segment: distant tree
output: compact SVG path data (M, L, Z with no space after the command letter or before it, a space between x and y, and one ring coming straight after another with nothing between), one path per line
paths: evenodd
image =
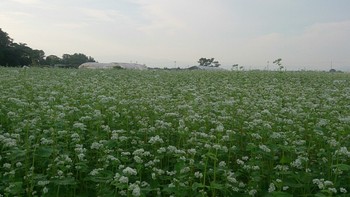
M3 62L4 60L5 66L12 66L14 67L19 66L30 65L31 63L31 53L32 49L27 46L23 43L18 44L16 43L12 43L11 46L5 48Z
M6 32L2 31L1 27L0 30L0 48L2 48L7 47L11 45L13 41Z
M60 64L62 60L61 58L55 55L50 55L46 57L45 62L47 65L52 66L57 65L55 64Z
M74 53L73 55L67 54L63 54L62 58L62 62L60 63L67 65L67 67L71 67L76 68L80 65L87 62L95 62L94 58L93 58L89 56L89 57L84 54L80 53Z
M218 61L214 61L214 58L202 58L204 57L201 58L198 60L199 66L203 66L214 67L219 67L221 65Z
M283 59L279 58L274 61L272 62L278 66L280 71L282 71L282 70L284 67L281 62L282 60Z
M11 46L13 41L6 32L2 31L1 27L0 30L0 65L7 66L8 64L7 59L10 47Z
M240 65L236 64L233 64L232 67L232 71L235 67L236 69L237 70L238 70L238 66Z
M0 28L0 65L7 66L14 66L35 65L39 65L43 63L45 55L44 51L40 50L34 50L31 48L26 45L28 44L22 43L15 43L14 44L13 39L10 38L6 32L3 32Z
M45 63L45 52L43 50L39 50L35 49L36 50L32 50L31 53L31 64L34 65L44 65Z
M28 46L24 43L14 43L7 33L0 28L0 65L4 66L8 66L41 65L47 64L52 66L56 64L64 64L68 67L77 67L81 64L87 62L95 62L94 58L90 56L89 57L81 53L74 53L73 55L65 54L62 57L62 59L56 56L52 55L45 58L45 53L43 50L33 49Z

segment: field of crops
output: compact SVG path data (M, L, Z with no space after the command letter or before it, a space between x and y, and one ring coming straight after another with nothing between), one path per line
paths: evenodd
M54 69L26 69L0 68L0 196L170 196L349 196L350 190L350 73L301 72L244 72L164 71L94 70Z

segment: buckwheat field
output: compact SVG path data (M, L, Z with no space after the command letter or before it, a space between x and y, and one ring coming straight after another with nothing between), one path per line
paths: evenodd
M238 71L149 71L113 70L37 69L0 68L0 196L74 196L212 196L349 196L350 187L350 73Z

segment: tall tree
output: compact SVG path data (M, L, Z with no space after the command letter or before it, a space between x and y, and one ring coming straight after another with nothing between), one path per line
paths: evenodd
M273 64L276 64L279 68L279 69L281 72L284 67L281 62L282 60L283 59L279 58L275 60L274 59Z
M45 58L45 54L43 50L33 49L28 46L24 43L14 43L7 33L0 28L0 66L16 66L33 65L37 66L38 65L43 65L47 64L52 66L56 64L64 64L68 67L77 67L81 64L87 62L95 62L94 58L90 56L89 57L81 53L74 53L73 55L67 54L62 55L62 59L56 56L52 55Z
M1 27L0 29L0 48L7 47L11 45L13 41L6 32L2 31Z
M50 55L46 57L45 62L47 65L52 66L57 65L55 64L60 64L62 60L58 56L54 55Z
M45 52L42 50L34 49L36 50L32 50L31 53L31 64L34 65L44 65L45 63Z
M218 61L214 61L214 58L200 58L198 61L199 65L202 66L215 67L219 67L221 65Z
M1 27L0 29L0 65L6 66L7 65L8 65L6 58L8 53L9 48L13 41L6 32L2 31Z
M62 57L62 63L68 66L68 67L72 67L76 68L80 65L87 62L95 62L94 58L86 56L85 54L79 53L75 53L72 55L68 54L64 54Z
M43 62L45 55L44 51L40 50L34 50L28 46L24 43L14 43L13 41L6 32L3 32L0 28L0 65L7 66L14 66L35 65L41 65Z

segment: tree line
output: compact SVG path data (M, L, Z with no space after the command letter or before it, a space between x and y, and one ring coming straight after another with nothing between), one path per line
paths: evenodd
M81 64L87 62L97 62L91 57L81 53L67 54L63 54L61 58L55 55L51 55L45 56L45 52L43 50L33 49L28 46L24 43L15 43L11 37L5 32L0 28L0 66L12 67L31 66L56 66L76 68Z

